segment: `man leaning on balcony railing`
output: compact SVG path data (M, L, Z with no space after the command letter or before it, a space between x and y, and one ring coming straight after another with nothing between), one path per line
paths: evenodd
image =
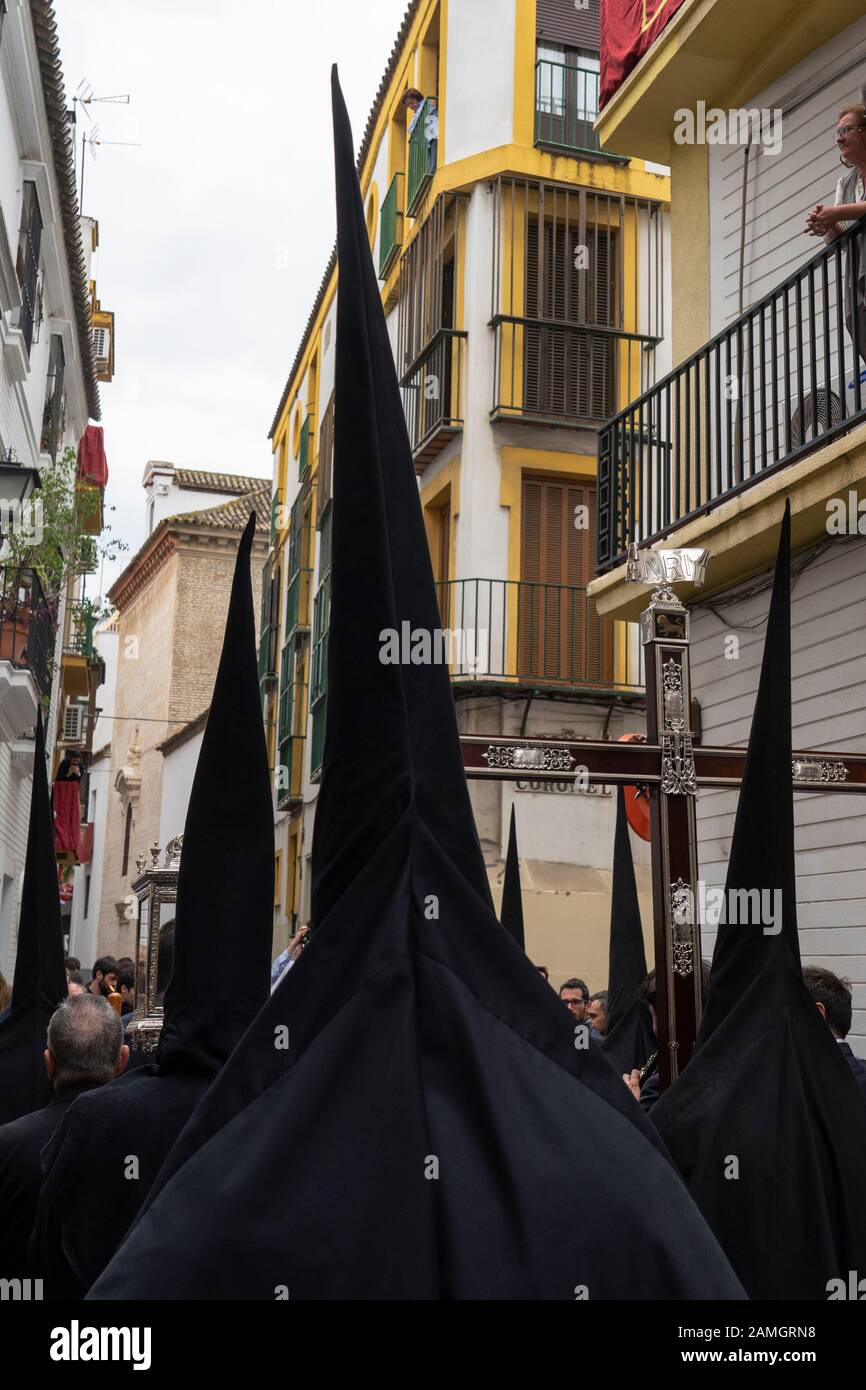
M439 133L438 105L432 101L426 100L418 89L411 88L404 94L403 104L414 112L408 130L410 138L419 122L423 117L424 125L424 136L427 148L427 171L429 175L435 174L437 167L438 137Z
M854 104L840 111L835 137L841 162L847 170L838 180L834 207L818 204L807 218L806 231L812 236L823 236L829 245L866 215L866 105ZM846 258L846 324L853 339L855 315L860 355L866 362L866 228L850 246Z

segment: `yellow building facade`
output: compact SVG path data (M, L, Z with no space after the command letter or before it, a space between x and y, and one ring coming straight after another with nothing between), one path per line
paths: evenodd
M670 367L669 186L665 170L636 157L602 152L595 131L599 75L598 0L580 9L569 0L415 0L408 8L362 139L357 168L416 469L443 625L453 638L451 674L461 731L615 737L644 728L644 699L639 648L629 624L600 620L587 594L596 563L598 431L602 424ZM274 459L272 543L264 593L260 677L276 791L275 923L280 941L309 918L309 859L326 720L337 268L331 257L270 429ZM586 796L570 784L545 792L529 784L472 787L473 805L495 895L501 878L511 805L516 805L530 955L549 967L554 984L578 972L596 989L605 985L614 802L605 788ZM646 862L638 872L648 891Z

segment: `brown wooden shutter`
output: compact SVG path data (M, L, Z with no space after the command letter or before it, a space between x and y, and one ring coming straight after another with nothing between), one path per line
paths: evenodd
M595 52L599 52L599 18L600 0L590 0L586 8L575 8L574 0L537 0L537 36L541 40Z
M594 573L597 521L596 486L591 482L564 481L526 477L522 486L521 582L518 609L519 635L518 647L519 675L552 682L609 684L612 677L612 628L598 617L593 604L586 598L586 589ZM575 525L576 507L587 506L589 526L579 531Z

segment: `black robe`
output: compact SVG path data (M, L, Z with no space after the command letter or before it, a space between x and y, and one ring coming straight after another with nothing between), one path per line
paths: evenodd
M601 1046L619 1074L641 1069L657 1050L657 1042L648 1005L639 998L639 989L647 970L640 911L623 789L617 791L617 810L613 866L608 989L607 1030Z
M66 1088L53 1096L47 1105L0 1127L0 1278L26 1278L32 1276L28 1252L42 1180L41 1153L74 1100L93 1088L88 1084Z
M385 632L438 629L440 619L402 407L353 164L351 131L334 73L339 267L332 586L325 762L313 833L312 942L278 987L187 1125L128 1239L91 1292L91 1298L335 1299L556 1299L676 1296L737 1299L743 1292L650 1125L597 1048L578 1050L567 1012L495 917L468 796L448 675L441 665L390 665L381 660Z
M506 860L500 916L501 925L505 928L521 949L525 951L525 939L521 884L517 840L515 811L512 805L510 821L509 837Z
M797 926L791 745L790 508L785 509L762 666L731 850L725 889L781 892L782 929L774 934L770 920L720 924L698 1047L681 1076L653 1107L650 1114L752 1299L826 1300L830 1278L847 1279L849 1270L866 1270L866 1113L852 1071L803 983Z
M59 1126L44 1157L46 1174L38 1215L34 1255L50 1289L82 1294L97 1277L128 1230L181 1129L268 995L273 925L273 820L270 781L259 696L250 561L255 522L251 515L239 548L220 665L189 804L178 883L174 967L164 1004L165 1012L157 1058L75 1103ZM94 1212L104 1212L104 1220L94 1221Z

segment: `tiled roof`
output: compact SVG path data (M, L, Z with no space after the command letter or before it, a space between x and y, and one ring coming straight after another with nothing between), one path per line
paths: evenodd
M376 124L393 77L399 63L404 43L423 0L410 0L381 81L368 119L358 156L357 169L360 178L369 152ZM309 317L268 436L269 440L273 437L289 396L291 386L305 351L315 322L337 264L336 244L332 252Z
M225 502L210 508L178 514L165 518L160 524L160 529L169 529L175 525L202 527L210 529L239 530L245 526L252 509L257 511L256 532L270 531L270 520L272 485L271 480L262 480L240 497L234 497Z
M78 341L89 416L97 421L102 417L93 351L91 312L81 234L73 148L67 116L67 106L54 11L51 0L29 0L40 69L41 81L52 145L53 159L60 200L64 243L74 302Z
M182 489L234 494L243 494L266 484L271 485L270 479L228 474L184 468L174 468L174 479L178 487Z

